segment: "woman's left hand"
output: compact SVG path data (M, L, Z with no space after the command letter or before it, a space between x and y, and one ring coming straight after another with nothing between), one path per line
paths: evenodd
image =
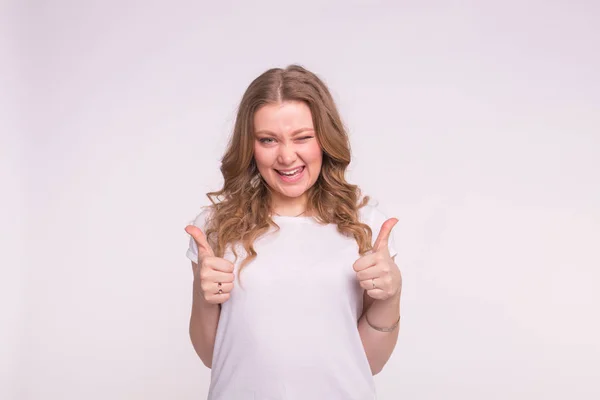
M396 218L390 218L384 222L373 247L373 251L359 258L352 266L355 271L361 287L366 290L367 294L371 297L377 300L386 300L397 296L399 298L402 287L402 278L400 270L390 255L388 245L389 237L392 229L398 221Z

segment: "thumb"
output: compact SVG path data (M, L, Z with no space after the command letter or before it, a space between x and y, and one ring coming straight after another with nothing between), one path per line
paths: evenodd
M198 249L198 253L200 257L214 256L214 252L207 240L203 232L197 227L193 225L189 225L184 229L188 234L192 236L197 245Z
M373 251L378 251L382 249L387 249L388 247L389 236L390 236L392 229L399 220L395 218L391 218L386 220L383 224L373 247Z

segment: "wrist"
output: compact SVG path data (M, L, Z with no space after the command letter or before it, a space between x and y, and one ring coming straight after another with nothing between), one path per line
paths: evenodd
M396 293L394 294L390 297L386 299L382 300L375 300L378 302L392 305L393 304L398 304L400 303L401 295L401 289Z
M368 325L375 330L382 332L391 332L395 330L398 326L400 322L400 315L398 315L396 322L390 326L379 326L375 325L370 321L368 316L368 312L366 312L365 315L365 319Z

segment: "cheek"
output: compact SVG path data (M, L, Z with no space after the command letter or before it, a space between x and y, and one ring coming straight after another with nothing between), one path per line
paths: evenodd
M271 164L268 152L266 152L261 148L255 145L254 150L254 158L258 168L261 169L269 167Z
M321 164L322 160L322 149L318 146L319 145L309 148L305 154L305 160L309 163L313 165L318 166Z

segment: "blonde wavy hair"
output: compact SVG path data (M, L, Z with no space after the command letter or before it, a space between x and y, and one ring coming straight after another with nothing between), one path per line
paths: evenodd
M257 110L264 105L289 101L302 101L310 107L316 136L323 152L322 168L315 184L307 191L308 199L306 210L312 212L316 221L323 224L337 224L337 232L357 240L360 256L371 250L372 232L369 226L359 221L359 209L369 202L368 195L361 199L361 191L358 186L348 183L344 177L351 160L351 152L349 139L331 94L322 80L313 73L298 65L291 65L284 69L278 68L269 69L259 76L249 85L240 102L232 135L222 160L220 169L224 179L222 190L206 193L212 204L210 217L205 228L205 234L217 257L223 257L227 245L241 242L246 252L247 256L240 265L240 271L258 255L252 243L272 227L280 228L271 218L271 190L259 172L254 159L254 116ZM232 246L236 261L239 255Z

